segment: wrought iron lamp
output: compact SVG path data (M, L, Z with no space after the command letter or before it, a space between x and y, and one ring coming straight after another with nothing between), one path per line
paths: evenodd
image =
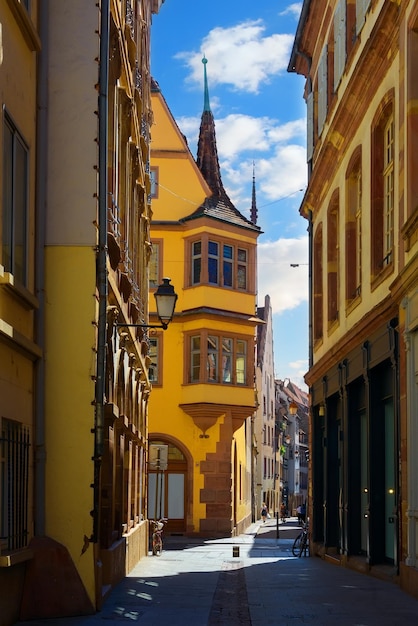
M173 317L176 303L178 296L175 292L174 286L170 284L170 278L162 278L163 282L158 287L154 294L156 304L158 320L159 318L161 324L146 324L116 323L115 327L127 327L150 328L161 328L166 330Z

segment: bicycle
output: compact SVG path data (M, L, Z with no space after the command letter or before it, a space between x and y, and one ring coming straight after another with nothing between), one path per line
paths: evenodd
M299 534L295 539L292 548L292 552L295 557L301 557L302 555L307 556L307 552L309 555L309 530L308 523L303 523L302 530Z
M168 520L164 518L159 519L161 520L155 520L151 519L148 521L152 524L153 528L152 533L152 554L156 556L160 556L162 552L163 547L162 536L163 529Z

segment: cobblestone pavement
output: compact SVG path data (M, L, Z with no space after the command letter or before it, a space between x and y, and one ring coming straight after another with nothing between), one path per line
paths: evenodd
M261 521L252 525L245 534L232 539L204 540L181 538L166 538L164 551L160 557L149 556L139 562L130 574L113 591L100 612L92 616L25 622L21 622L16 626L87 626L124 625L153 626L157 624L205 626L306 626L394 626L418 624L418 601L400 590L396 585L328 563L316 557L294 558L291 549L295 535L300 531L295 523L276 526L276 520L269 520L264 526Z

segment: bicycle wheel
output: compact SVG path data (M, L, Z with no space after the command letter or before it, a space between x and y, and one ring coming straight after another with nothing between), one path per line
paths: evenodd
M302 531L295 539L292 548L292 552L295 557L299 557L301 556L302 548L302 544L304 536L305 535Z
M153 555L158 556L160 556L162 551L162 541L161 536L156 534L153 535L152 544L152 551Z
M310 556L309 549L309 535L306 531L305 536L304 544L303 548L304 556Z
M306 532L304 532L301 541L300 548L300 552L299 557L303 556L302 555L306 556L307 551L308 547L308 536Z

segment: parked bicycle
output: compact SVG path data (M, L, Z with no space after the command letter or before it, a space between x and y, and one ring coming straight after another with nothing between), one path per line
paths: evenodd
M162 552L163 547L162 534L164 526L168 520L164 518L160 518L162 519L156 520L150 519L149 521L152 526L152 554L156 556L160 556Z
M309 531L308 522L302 524L302 529L298 536L295 538L292 549L292 552L295 557L301 557L302 555L309 556Z

